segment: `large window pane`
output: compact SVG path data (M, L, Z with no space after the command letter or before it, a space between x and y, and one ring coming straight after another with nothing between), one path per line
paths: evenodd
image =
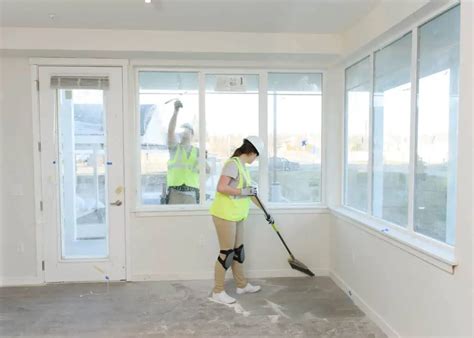
M362 211L367 211L368 203L368 172L369 150L369 122L371 74L370 67L370 59L367 58L350 67L346 71L345 81L346 93L346 122L345 126L346 130L345 143L345 205L349 206Z
M222 168L225 163L231 156L234 150L241 145L244 137L251 135L258 135L259 106L258 97L258 75L215 75L211 74L206 76L206 94L205 98L206 108L206 142L208 173L206 183L206 200L213 199ZM258 184L258 160L249 167L252 180Z
M198 74L191 72L167 72L141 71L139 75L139 99L140 119L139 123L141 152L140 151L141 169L141 203L146 205L167 204L193 204L198 203L199 190L186 180L195 181L196 177L189 175L197 175L197 181L199 181L198 161L199 153L198 145L199 133ZM174 99L179 99L183 104L177 115L175 129L172 120L174 113ZM186 166L190 167L189 171L183 172L176 171ZM172 168L173 172L168 172L168 167Z
M411 84L410 80L411 60L411 49L412 37L410 33L390 45L375 53L375 78L373 103L374 107L373 126L373 215L402 226L406 226L408 218L408 180L410 143L410 96Z
M458 6L419 28L419 52L418 67L419 71L418 90L418 114L417 151L415 193L415 212L414 223L415 231L450 244L454 244L454 232L456 155L459 67L459 48L460 20Z
M319 202L321 190L321 89L322 79L320 74L269 73L268 78L268 138L270 201L284 203Z

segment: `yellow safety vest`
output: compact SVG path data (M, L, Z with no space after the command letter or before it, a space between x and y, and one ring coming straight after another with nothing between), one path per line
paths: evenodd
M193 146L188 158L185 148L178 144L176 150L175 156L168 161L167 182L168 187L185 185L194 188L199 189L199 174L197 154L197 148Z
M231 221L240 221L246 219L249 213L250 197L236 196L232 196L218 192L216 192L215 198L210 209L210 214L219 218ZM237 186L238 190L244 187L244 178L245 180L245 186L249 186L251 182L250 174L247 167L243 165L237 157L233 157L228 161L234 161L237 165L239 173L239 181Z

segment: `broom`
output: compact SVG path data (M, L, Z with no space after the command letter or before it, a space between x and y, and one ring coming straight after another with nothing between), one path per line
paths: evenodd
M290 250L280 233L278 228L275 224L274 221L270 221L271 217L257 195L255 195L255 197L257 201L260 205L265 215L267 220L277 234L283 244L288 252L290 256L288 259L288 261L291 267L292 268L306 274L307 275L312 277L315 276L313 272L304 264L300 261L296 259Z

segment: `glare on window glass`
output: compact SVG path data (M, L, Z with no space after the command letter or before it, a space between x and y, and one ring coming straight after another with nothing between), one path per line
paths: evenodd
M346 158L345 169L345 190L344 203L348 206L363 211L367 211L368 203L367 197L368 193L368 172L369 150L369 134L370 90L370 60L367 58L352 66L346 70L346 117L345 126L346 130L345 143L345 154Z
M217 184L223 167L226 162L232 155L234 150L240 146L244 138L250 135L258 135L259 108L258 95L258 75L241 75L242 79L242 85L236 88L224 87L221 82L226 82L225 75L211 75L206 75L206 95L205 99L206 111L206 144L208 171L206 181L206 199L213 199L215 194ZM258 161L255 161L249 168L252 180L255 184L258 183ZM234 76L229 76L228 79L232 80Z
M144 71L139 73L139 101L140 119L139 123L140 137L141 189L141 202L146 205L167 204L199 204L199 125L198 78L197 73L163 72Z
M406 226L408 222L408 177L410 154L410 121L411 111L410 104L411 84L410 80L411 62L411 33L375 53L375 68L373 134L373 210L374 215L401 226Z
M416 167L415 185L414 227L417 232L449 244L454 244L455 230L455 188L456 184L457 128L459 68L459 30L460 24L459 5L419 28L419 57L418 66L419 70L418 91Z
M270 73L268 77L269 86L268 97L268 137L269 193L270 201L281 203L311 203L320 201L321 183L321 74Z

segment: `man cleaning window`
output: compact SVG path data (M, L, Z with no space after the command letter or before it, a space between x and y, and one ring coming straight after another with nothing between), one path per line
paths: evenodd
M174 112L168 126L168 146L170 154L170 158L168 162L167 181L168 190L167 193L167 204L199 204L199 149L191 144L194 134L194 130L191 124L187 123L182 124L177 135L176 129L178 114L183 105L180 100L174 100ZM178 135L179 141L176 140Z

